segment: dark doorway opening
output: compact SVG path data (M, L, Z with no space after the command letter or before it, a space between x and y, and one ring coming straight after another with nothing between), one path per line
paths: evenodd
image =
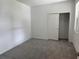
M69 39L69 25L70 13L60 13L59 16L59 40L64 40L68 41Z

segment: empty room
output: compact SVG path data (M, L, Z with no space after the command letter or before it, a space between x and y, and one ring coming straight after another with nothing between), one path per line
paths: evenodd
M79 59L79 0L0 0L0 59Z

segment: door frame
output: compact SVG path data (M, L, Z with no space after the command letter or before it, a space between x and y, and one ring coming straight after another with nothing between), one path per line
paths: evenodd
M47 13L47 26L46 24L47 28L47 38L49 41L48 32L48 20L49 16L48 18L49 14L56 14L65 13L69 13L69 25L68 36L68 40L69 42L69 38L70 28L70 23L71 13L69 12L60 12L56 13L50 12L52 13ZM58 41L59 39L59 29L58 31Z

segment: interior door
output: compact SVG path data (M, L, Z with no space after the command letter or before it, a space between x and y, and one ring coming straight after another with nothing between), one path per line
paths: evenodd
M59 14L57 13L50 13L52 14L48 14L48 39L51 39L58 40L58 36L59 28Z

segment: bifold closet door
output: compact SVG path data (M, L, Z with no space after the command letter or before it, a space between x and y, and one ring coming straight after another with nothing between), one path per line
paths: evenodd
M51 39L58 40L58 36L59 28L59 14L57 13L50 13L52 14L48 14L48 39Z

